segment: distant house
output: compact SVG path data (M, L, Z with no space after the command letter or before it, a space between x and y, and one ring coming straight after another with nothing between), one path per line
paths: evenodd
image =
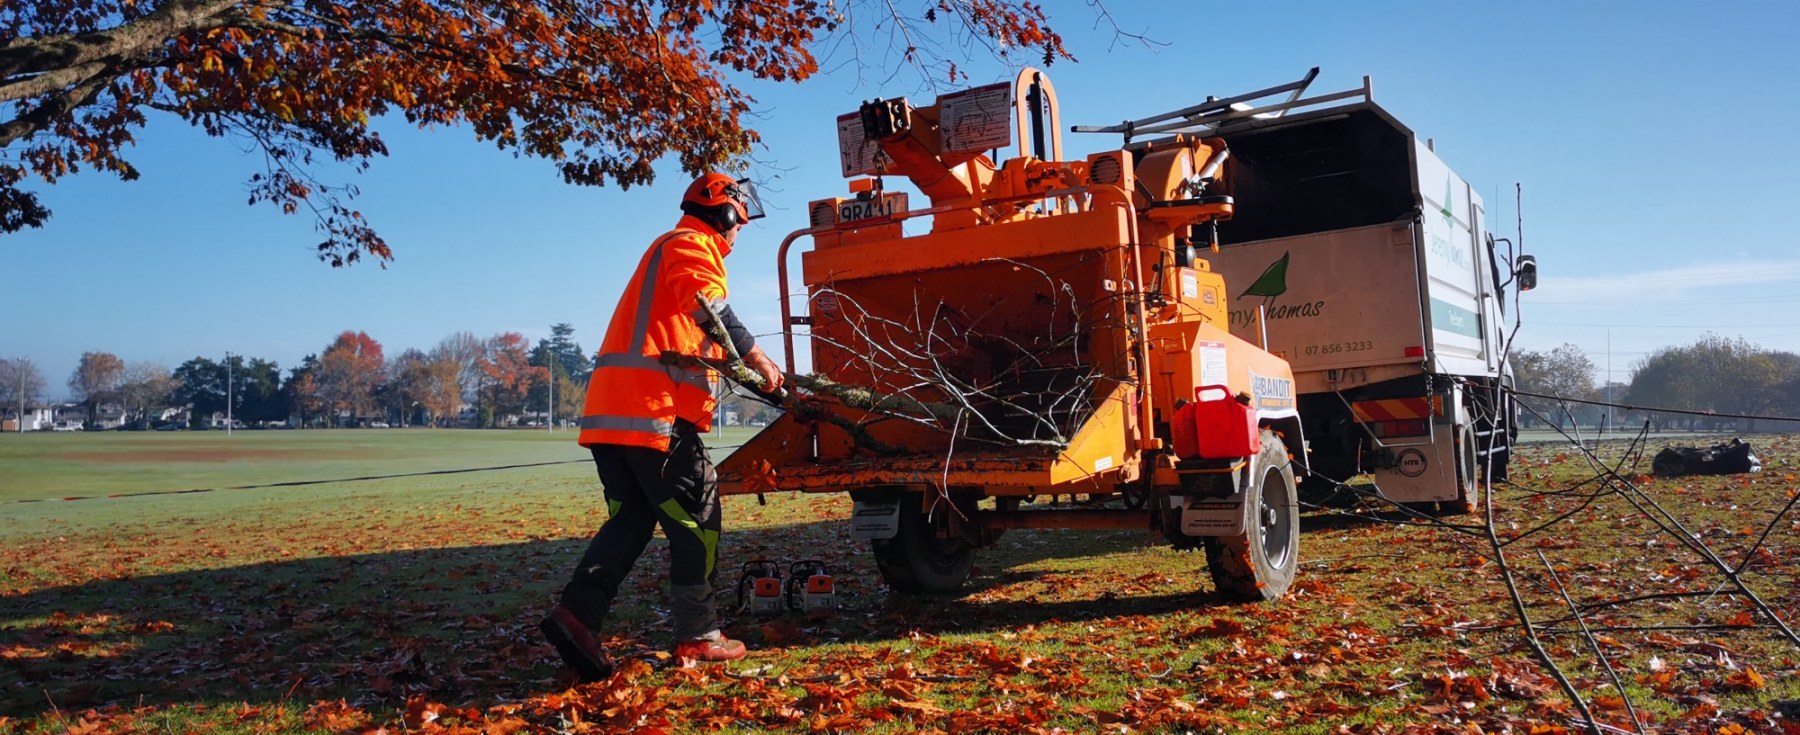
M97 408L93 423L95 428L106 430L117 429L125 425L128 412L122 405L108 403L102 403Z
M113 403L101 403L96 408L95 415L92 419L91 427L105 430L116 429L124 425L127 413L124 407ZM80 403L63 403L50 407L54 415L52 424L75 425L88 427L90 419L86 406Z
M48 406L25 406L23 420L23 431L37 431L50 429L56 420L55 408ZM0 407L0 431L9 432L19 432L21 420L18 405L8 407Z

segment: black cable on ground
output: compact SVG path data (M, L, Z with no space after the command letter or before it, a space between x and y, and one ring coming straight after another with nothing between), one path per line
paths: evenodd
M160 496L206 493L228 490L246 490L280 488L401 478L458 474L592 462L589 458L579 459L482 467L424 471L420 472L362 476L319 480L304 480L210 488L198 488L87 496L73 496L9 501L14 504ZM743 445L723 445L707 449L734 449Z

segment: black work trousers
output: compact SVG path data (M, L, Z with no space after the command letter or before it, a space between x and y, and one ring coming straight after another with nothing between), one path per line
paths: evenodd
M561 603L591 629L598 630L612 606L621 585L652 538L655 527L660 526L669 543L672 617L677 641L692 640L719 628L713 582L721 524L721 510L716 474L694 424L678 420L668 453L637 446L599 445L590 447L609 508L609 517L594 535L562 595Z

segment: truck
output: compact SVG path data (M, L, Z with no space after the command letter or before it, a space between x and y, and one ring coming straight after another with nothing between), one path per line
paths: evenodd
M1014 80L943 94L927 106L899 98L873 100L837 119L838 147L848 193L810 201L807 225L782 240L776 262L791 394L779 398L786 410L717 467L722 494L783 492L848 493L852 500L851 535L867 541L887 585L905 593L948 593L960 588L971 573L973 554L1012 528L1143 529L1203 554L1216 590L1235 598L1262 602L1284 596L1300 563L1296 473L1306 473L1306 430L1299 418L1295 377L1286 360L1230 329L1228 298L1242 288L1216 272L1191 244L1192 233L1242 216L1233 191L1229 145L1217 136L1171 134L1080 157L1064 158L1058 100L1046 74L1026 68ZM801 239L800 300L790 282L791 250ZM796 341L811 354L811 373L795 373Z
M1317 500L1367 472L1385 499L1450 512L1467 510L1486 481L1505 479L1516 431L1505 358L1509 327L1508 299L1536 284L1535 259L1512 254L1512 243L1490 235L1482 196L1438 157L1434 141L1420 136L1375 102L1368 76L1359 89L1305 97L1319 70L1315 67L1301 80L1278 88L1289 98L1255 108L1238 99L1215 101L1197 114L1132 122L1125 130L1208 135L1225 140L1233 154L1230 187L1239 209L1234 217L1207 225L1206 240L1219 248L1208 260L1230 285L1230 331L1285 358L1295 371L1298 412L1310 448L1302 493Z

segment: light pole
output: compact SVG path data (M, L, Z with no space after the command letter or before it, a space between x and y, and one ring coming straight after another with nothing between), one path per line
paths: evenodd
M552 361L552 366L549 372L548 381L547 424L547 432L554 432L554 407L555 395L554 391L555 387L555 367L556 363Z
M232 354L228 351L226 354L226 360L228 372L227 387L227 436L231 437L233 418L232 404L233 400L233 378Z
M1608 428L1612 426L1613 398L1612 388L1613 382L1611 364L1611 352L1610 329L1606 330L1607 355L1606 396L1605 423Z

